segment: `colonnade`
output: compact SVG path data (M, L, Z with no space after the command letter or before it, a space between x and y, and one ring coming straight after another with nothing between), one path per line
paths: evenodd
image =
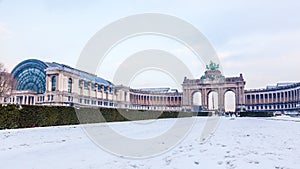
M246 91L245 98L246 102L246 106L248 110L276 110L293 109L298 108L300 103L300 84L298 85L293 85L289 87L273 89L250 90Z

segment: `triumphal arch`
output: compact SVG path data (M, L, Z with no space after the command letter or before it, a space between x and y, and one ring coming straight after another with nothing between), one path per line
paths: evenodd
M182 105L183 109L188 111L190 110L195 111L193 100L194 94L199 93L201 96L200 101L202 110L216 110L221 112L225 111L225 93L230 91L234 93L235 97L235 111L241 111L245 103L244 90L245 82L241 73L238 77L224 77L219 69L219 65L210 61L210 64L206 65L206 69L205 74L198 79L188 79L186 76L182 85L183 93L183 101ZM215 100L217 100L217 107L213 108L209 107L209 96L211 92L217 93Z

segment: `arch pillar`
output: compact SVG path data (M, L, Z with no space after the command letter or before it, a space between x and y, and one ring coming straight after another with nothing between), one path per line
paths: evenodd
M218 98L220 99L218 100L219 106L219 110L223 112L225 111L225 90L223 89L219 89Z

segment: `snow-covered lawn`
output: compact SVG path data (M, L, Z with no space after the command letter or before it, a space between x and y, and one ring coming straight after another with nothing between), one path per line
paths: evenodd
M267 169L271 168L278 169L285 168L300 169L300 123L296 121L271 120L272 118L235 118L233 121L228 118L222 118L217 129L213 135L206 143L202 144L198 141L205 121L205 117L193 117L197 120L192 130L183 141L174 148L163 154L150 158L138 160L118 157L104 151L94 144L87 136L80 126L67 126L6 130L0 131L0 169L111 169L127 168L132 169L144 168L159 169L166 168L170 169L215 168L252 168ZM154 136L166 130L166 126L171 125L177 119L163 119L158 120L146 127L138 128L130 122L113 123L109 124L114 128L118 129L131 137L141 137Z

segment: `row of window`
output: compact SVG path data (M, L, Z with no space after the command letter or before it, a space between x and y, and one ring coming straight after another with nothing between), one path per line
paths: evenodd
M53 101L54 99L54 95L47 95L47 100L49 101Z
M79 102L79 103L84 104L90 104L91 102L91 105L106 106L112 106L110 107L116 106L116 103L105 101L99 100L99 101L87 99L81 99L80 97Z
M17 96L15 97L11 97L9 98L9 103L15 103L15 100L17 104L24 104L31 103L31 105L34 101L34 96L26 96L28 97L24 96L26 97L22 96ZM8 98L7 97L3 97L3 103L6 103L8 100Z
M148 100L153 101L151 100L156 101L181 101L181 97L169 97L153 96L144 96L136 95L132 95L130 96L137 100Z
M164 106L150 106L134 105L130 105L130 108L138 109L142 109L155 110L181 110L181 107L179 106L170 107ZM127 105L124 106L127 107Z
M55 74L53 77L52 75L51 82L52 86L51 87L51 91L56 91L57 89L57 77ZM114 90L114 94L116 94L116 90L112 88L107 86L103 86L103 91L105 92L109 91L109 93L112 93ZM72 91L72 86L73 82L72 78L69 78L68 81L68 90L67 88L68 93L71 93ZM89 82L85 81L84 81L83 85L85 89L88 89L89 85ZM95 83L92 83L91 88L91 90L95 90ZM99 83L97 89L99 91L101 91L101 86ZM81 87L81 82L84 80L79 80L79 87Z
M259 94L253 94L249 95L251 94L246 95L246 99L260 99L258 98L262 99L264 98L267 99L286 98L292 98L293 100L297 99L297 95L299 98L300 90L298 89L296 90L294 90L282 92L271 93Z
M56 91L57 89L57 77L55 74L53 77L52 75L51 82L52 86L51 87L51 91ZM69 78L68 81L68 90L67 88L68 93L71 93L72 91L72 78Z
M296 104L284 104L286 105L280 104L282 105L272 105L274 106L270 105L266 105L254 106L248 106L248 110L264 110L279 109L285 109L292 108L296 108Z
M37 99L38 102L43 102L44 100L44 96L38 96ZM54 100L54 95L47 95L48 101L50 101ZM73 101L73 97L69 96L68 97L68 101ZM4 98L4 102L6 102L6 98ZM13 100L14 102L14 97Z
M13 98L9 98L9 102L12 103L10 102L15 102L15 97L11 97ZM7 98L5 96L3 99L4 104L5 103L7 102Z
M89 82L85 81L81 80L79 80L78 86L81 87L81 85L82 81L83 81L83 85L84 89L89 89ZM114 89L113 91L113 88L107 86L103 86L103 91L105 92L109 91L109 93L110 93L114 92L116 95L116 90ZM96 83L92 83L91 86L91 90L95 90L95 87ZM97 90L100 91L101 91L101 86L103 85L98 84L97 86Z
M38 96L37 98L38 102L40 102L44 101L44 96Z

